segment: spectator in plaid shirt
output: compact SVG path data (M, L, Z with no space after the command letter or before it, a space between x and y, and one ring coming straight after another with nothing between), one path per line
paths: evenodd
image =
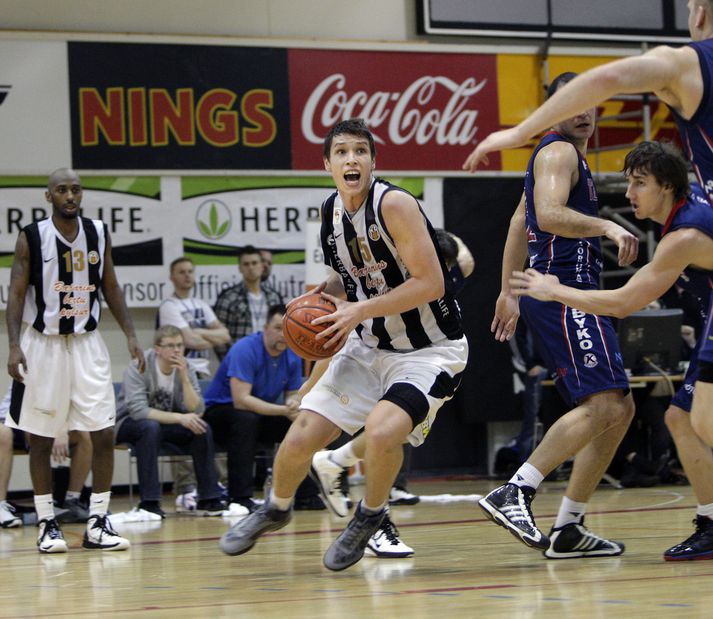
M283 304L282 296L266 283L260 280L263 273L263 262L260 251L254 247L249 245L242 248L238 253L239 263L239 270L243 277L242 282L223 291L217 298L214 311L218 320L226 326L230 334L232 344L248 334L261 331L266 321L268 308L273 305ZM214 350L221 361L230 349L230 344L216 346Z

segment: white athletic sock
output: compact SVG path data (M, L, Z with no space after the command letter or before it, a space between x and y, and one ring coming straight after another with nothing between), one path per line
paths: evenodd
M708 518L713 519L713 502L712 504L702 505L698 505L696 511L697 515L703 516Z
M98 515L99 516L106 515L108 511L109 503L111 495L110 491L102 493L92 493L90 497L90 516Z
M351 441L346 444L332 451L329 455L329 459L343 468L346 468L354 465L361 460L352 452L352 445Z
M554 526L555 528L559 528L571 523L578 523L586 510L587 503L574 502L565 496L562 500Z
M66 494L65 500L75 499L77 500L80 498L81 492L77 491L67 491Z
M512 483L520 487L526 486L537 489L545 477L533 466L526 461L518 470L508 483Z
M269 505L280 511L288 511L293 503L294 497L295 496L287 498L277 497L271 490L269 500Z
M38 522L42 520L51 519L55 518L53 499L52 494L47 494L43 495L34 495L34 503L37 515Z

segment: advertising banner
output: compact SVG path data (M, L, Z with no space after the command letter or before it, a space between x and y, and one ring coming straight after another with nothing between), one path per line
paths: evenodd
M496 56L491 54L445 54L402 52L290 49L288 58L292 133L292 164L294 169L308 170L321 168L320 146L329 129L339 121L360 116L366 121L374 135L377 151L377 167L386 170L458 170L478 139L499 128L498 110ZM491 157L491 167L499 169L499 156Z
M32 173L42 170L51 170L70 163L69 105L66 43L41 41L0 41L0 134L2 141L0 152L0 170L4 173Z
M288 300L302 293L305 285L305 251L309 222L318 218L320 205L333 190L331 177L186 177L182 178L134 177L83 177L82 215L103 220L109 228L118 279L129 307L155 307L173 292L167 271L172 260L183 255L190 257L196 265L195 295L212 305L220 291L241 281L237 257L238 250L247 245L273 251L273 270L269 282ZM46 179L38 177L0 178L0 311L6 307L9 294L10 272L18 233L26 225L51 214L51 207L44 197ZM424 179L393 179L419 198L423 195Z
M287 98L287 50L275 48L160 44L136 44L69 42L69 95L71 110L72 153L74 166L81 169L290 169L290 129Z

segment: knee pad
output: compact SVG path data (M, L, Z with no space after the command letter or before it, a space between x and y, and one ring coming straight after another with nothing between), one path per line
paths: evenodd
M380 399L389 401L395 404L401 408L408 414L412 421L414 427L422 422L427 416L430 406L428 400L424 394L412 384L406 383L394 383Z
M699 372L697 380L703 382L709 383L713 383L713 363L708 361L699 361Z

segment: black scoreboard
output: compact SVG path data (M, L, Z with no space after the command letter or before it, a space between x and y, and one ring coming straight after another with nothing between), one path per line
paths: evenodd
M689 41L687 0L432 0L416 0L417 4L419 30L420 34L491 37L542 38L603 42L683 43Z

